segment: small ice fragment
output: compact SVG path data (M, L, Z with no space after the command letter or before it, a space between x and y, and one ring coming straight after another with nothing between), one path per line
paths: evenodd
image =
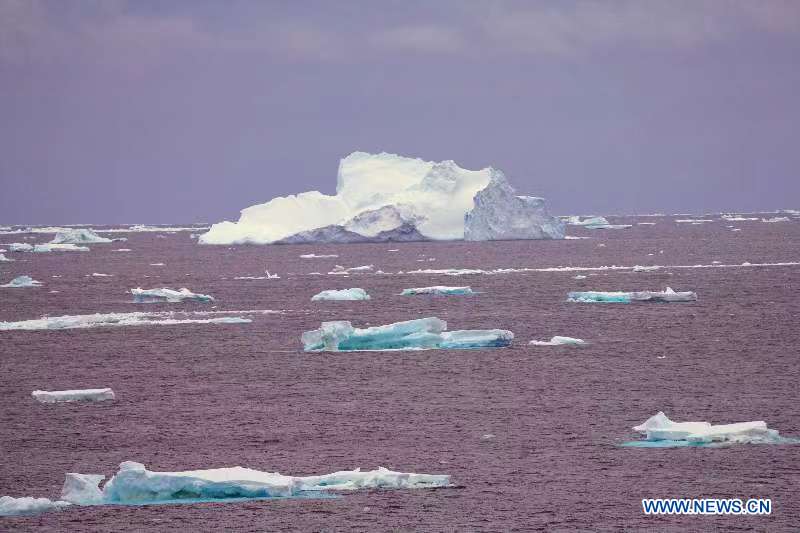
M412 288L404 289L401 294L405 296L422 295L433 295L437 296L454 295L474 295L474 293L470 286L463 286L459 287L449 286L432 286L430 287Z
M159 263L152 263L148 265L150 266L164 266L166 265L162 262L157 262Z
M346 268L341 265L335 265L333 271L327 273L330 275L338 275L354 273L367 272L372 271L375 265L365 265L356 267Z
M157 301L164 301L172 303L181 302L185 300L191 300L203 302L213 302L214 298L210 295L194 293L187 288L182 288L178 291L167 288L162 288L146 289L137 288L129 290L134 297L134 301L138 303L145 303Z
M655 271L661 269L662 267L657 265L649 266L635 265L632 270L634 272L646 272Z
M338 254L317 254L311 253L309 254L305 254L298 256L301 258L307 259L318 258L339 258Z
M578 280L586 279L588 277L585 275L577 275L573 277L573 279Z
M15 278L8 283L0 286L4 288L18 288L37 287L43 284L26 275L22 275Z
M370 297L364 289L360 288L349 288L351 289L331 290L325 290L313 296L310 300L315 301L328 300L335 301L347 301L370 300Z
M67 501L55 501L45 498L23 497L16 498L9 496L2 496L0 499L0 516L10 516L35 515L50 511L58 510L70 505Z
M560 345L583 346L588 345L588 342L581 339L569 337L561 336L553 336L549 341L545 341L531 340L528 345L541 346L556 346Z
M112 277L112 275L111 274L99 273L95 272L90 275L93 277Z
M7 257L2 253L0 253L0 262L10 262L14 261L14 260Z
M481 436L481 440L490 440L495 438L495 435L490 433L488 433Z
M83 401L92 401L96 402L116 399L112 388L102 388L100 389L66 390L62 391L45 391L37 390L32 392L32 396L38 401L42 403L53 403Z
M126 248L121 248L113 250L115 252L129 252L133 250Z

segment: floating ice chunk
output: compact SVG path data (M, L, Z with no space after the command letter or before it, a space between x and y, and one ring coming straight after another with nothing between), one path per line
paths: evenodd
M572 302L589 303L621 303L644 302L685 302L696 301L697 297L696 293L690 291L682 292L676 292L667 286L666 291L609 292L592 291L580 292L570 292L568 295L568 301Z
M637 225L656 225L656 222L637 222Z
M759 219L760 218L754 217L744 217L740 215L722 215L722 217L721 218L727 221L758 221Z
M404 289L401 294L402 295L410 296L415 295L434 295L438 296L449 295L471 295L475 294L472 290L470 286L455 287L449 286L433 286L429 287L413 288Z
M315 295L310 299L313 301L329 300L336 301L346 301L369 300L371 299L365 290L361 288L349 288L351 289L331 290L325 290Z
M157 262L159 263L152 263L148 265L150 266L164 266L166 265L162 262Z
M349 321L323 322L319 329L305 332L301 337L305 351L342 351L375 350L428 349L440 348L458 349L508 346L513 338L513 332L502 330L469 330L446 332L447 322L432 317L361 329L354 328Z
M573 279L578 280L586 279L588 277L585 275L577 275L573 277Z
M232 324L251 323L250 319L234 316L211 318L197 318L205 313L150 313L134 312L132 313L116 313L81 315L69 315L54 317L44 317L37 319L12 322L0 322L0 331L21 330L30 331L45 330L82 329L100 327L194 324ZM243 314L247 312L230 312Z
M101 237L91 229L85 228L66 228L62 231L59 231L51 241L52 244L87 244L108 243L113 242L112 239Z
M333 270L327 274L332 275L344 275L352 273L360 273L372 271L375 265L366 265L355 267L346 268L341 265L335 265Z
M97 488L104 476L68 474L62 494L62 498L78 505L121 504L150 504L168 501L183 500L187 502L249 498L295 497L327 491L334 491L381 488L386 489L419 489L450 486L450 476L396 472L384 468L368 471L357 470L336 472L325 475L298 477L266 472L240 467L174 472L156 472L147 470L143 464L127 461L120 464L118 471L101 489Z
M91 277L111 277L114 275L102 273L100 273L95 272L91 274Z
M762 218L761 221L767 223L788 222L792 220L788 217L773 217L771 218Z
M136 288L129 290L134 297L135 302L140 303L144 303L162 301L173 303L181 302L185 300L193 300L203 302L212 302L216 300L210 295L194 293L187 288L182 288L178 291L167 288L162 288L146 289Z
M646 266L639 265L635 265L632 269L633 272L646 272L655 271L661 269L662 267L658 265Z
M338 254L317 254L311 253L309 254L304 254L299 256L299 257L304 259L323 258L339 258Z
M17 288L38 287L43 284L26 275L22 275L15 278L8 283L0 286L4 288Z
M7 257L2 253L0 253L0 262L10 262L14 261L14 260Z
M13 243L9 245L9 250L13 252L47 253L57 251L89 251L89 247L74 245L76 244L58 244L48 243L32 245L28 243Z
M96 402L116 399L112 388L102 388L100 389L66 390L62 391L45 391L37 390L32 392L32 396L38 401L42 403L53 403L83 401L92 401Z
M133 250L126 248L121 248L113 250L115 252L129 252Z
M632 227L632 225L626 224L610 224L606 218L601 216L593 216L582 220L580 216L573 216L566 219L570 225L581 226L590 229L626 229Z
M552 346L563 345L584 346L588 344L587 342L581 339L569 337L561 336L553 336L549 341L545 341L531 340L528 345L541 346Z
M50 511L62 509L70 505L70 503L63 501L55 501L45 498L23 497L16 498L9 496L2 496L0 499L0 516L8 516L35 515Z
M700 224L704 223L713 222L713 220L711 219L676 219L675 222L678 223Z
M267 279L280 279L280 276L277 274L271 274L269 270L265 270L266 278Z
M764 421L757 421L718 425L713 425L708 422L673 422L661 411L633 429L644 434L647 441L684 441L695 444L724 443L779 443L787 440L780 437L777 430L769 429Z

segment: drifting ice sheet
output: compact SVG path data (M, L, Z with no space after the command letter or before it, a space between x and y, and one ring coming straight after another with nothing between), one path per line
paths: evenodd
M432 317L361 329L354 328L349 321L323 322L319 329L305 332L301 337L305 351L341 351L431 349L460 349L502 347L510 345L513 338L513 333L505 330L468 330L448 332L446 321Z
M46 253L58 251L89 251L89 247L74 245L76 244L58 244L48 243L31 245L27 243L13 243L8 246L11 252L16 252Z
M8 516L35 515L50 511L58 510L71 505L68 501L52 501L46 498L22 497L17 498L9 496L2 496L0 499L0 516Z
M8 258L2 253L0 253L0 262L11 262L15 260Z
M757 421L717 425L713 425L708 422L673 422L661 411L633 429L645 435L646 440L627 444L633 446L661 446L704 445L726 443L794 443L794 439L781 438L777 430L769 429L764 421Z
M185 300L193 300L203 302L213 302L214 298L209 295L193 293L187 288L182 288L178 291L167 288L161 288L147 289L135 288L130 291L133 295L136 303L144 303L162 301L173 303L181 302Z
M99 389L66 390L62 391L45 391L37 390L32 392L32 396L38 401L42 403L54 403L84 401L91 401L95 402L115 399L115 394L111 388L103 388Z
M100 489L98 485L105 477L100 475L68 474L62 492L62 499L78 505L119 504L148 504L170 501L183 500L189 502L248 498L299 497L324 491L336 491L381 488L386 489L419 489L450 486L449 476L395 472L384 468L368 471L341 471L326 475L299 477L266 472L239 467L177 472L156 472L147 470L144 465L129 460L120 464L118 472Z
M0 286L4 288L19 288L38 287L43 284L26 275L22 275L15 278L8 283Z
M553 346L564 345L583 346L588 344L587 342L581 339L562 336L553 336L549 341L545 341L531 340L528 345L541 346Z
M568 301L572 302L587 303L621 303L644 302L687 302L696 301L697 297L696 293L690 291L682 292L675 292L668 286L664 292L652 291L624 292L602 292L598 291L570 292L568 295Z
M421 295L435 295L439 296L448 295L475 295L470 286L457 287L445 286L432 286L430 287L412 288L404 289L401 294L406 296Z
M363 288L351 288L350 289L332 290L328 290L322 291L311 298L312 301L330 300L333 301L351 301L370 300L371 298Z
M21 330L28 331L47 330L82 329L98 327L194 324L232 324L251 323L250 319L235 316L211 318L196 318L205 315L201 313L152 313L134 312L132 313L116 313L81 315L71 315L55 317L44 317L37 319L14 322L0 322L0 331Z

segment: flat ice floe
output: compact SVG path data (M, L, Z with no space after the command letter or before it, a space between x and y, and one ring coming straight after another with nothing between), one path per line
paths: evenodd
M311 253L309 254L304 254L299 256L299 257L304 259L323 258L339 258L338 254L322 254L318 255L318 254Z
M0 516L16 516L35 515L50 511L62 509L71 505L68 501L53 501L46 498L20 497L2 496L0 499Z
M210 295L194 293L185 287L177 291L172 289L166 288L143 289L139 288L129 290L137 303L146 303L164 301L171 303L176 303L191 300L203 302L213 302L214 298Z
M60 244L54 243L50 243L36 244L32 245L28 243L13 243L9 245L9 250L13 252L46 253L62 251L65 252L81 252L88 251L91 250L87 247L69 243Z
M447 323L435 317L431 317L360 329L354 328L349 321L322 322L320 329L304 332L301 337L306 352L325 351L371 351L425 349L461 349L505 347L510 345L514 336L512 332L500 329L447 331Z
M0 262L10 262L14 261L14 260L7 257L2 253L0 253Z
M361 288L349 288L351 289L331 290L325 290L315 295L310 299L313 301L320 301L324 300L339 301L351 301L370 300L371 298L365 290Z
M567 219L568 224L576 226L580 226L589 229L627 229L633 226L629 224L610 224L606 218L601 216L593 216L582 220L580 216L572 216Z
M596 291L590 291L570 292L568 295L568 301L582 303L623 303L646 302L685 302L696 301L697 297L696 293L690 291L680 292L675 292L668 286L665 291L608 292Z
M57 232L51 242L53 244L89 244L110 243L114 240L100 236L92 230L87 228L65 228L64 230Z
M42 403L57 403L66 402L87 401L96 402L116 399L112 388L101 388L99 389L87 389L54 391L47 391L37 390L32 392L33 398Z
M354 267L347 268L341 265L335 265L333 270L327 274L331 275L347 275L353 273L360 273L369 272L374 269L374 265L365 265Z
M767 427L765 421L757 421L728 424L713 425L708 422L673 422L663 412L659 412L642 423L632 429L645 435L645 440L626 443L625 446L644 447L663 447L715 445L743 443L752 443L756 444L767 443L779 444L784 443L797 443L797 439L784 438L780 436L778 431Z
M761 221L767 223L788 222L792 220L788 217L773 217L771 218L762 218Z
M5 288L21 288L38 287L42 285L42 283L26 275L16 277L9 282L3 285L0 285L0 287Z
M553 336L549 341L545 341L531 340L528 345L541 346L556 346L563 345L580 346L584 346L588 344L587 342L581 339L563 336Z
M463 286L459 287L451 286L432 286L430 287L412 288L404 289L401 294L405 296L422 295L434 295L438 296L455 295L475 295L470 286Z
M252 322L252 320L236 316L226 316L211 318L200 318L208 315L210 313L175 313L171 312L155 313L133 312L131 313L114 313L79 315L69 315L54 317L44 317L37 319L10 322L0 322L0 331L9 331L18 330L27 331L50 330L81 329L100 327L142 326L157 325L202 324L239 324ZM247 314L247 311L231 311L230 314Z

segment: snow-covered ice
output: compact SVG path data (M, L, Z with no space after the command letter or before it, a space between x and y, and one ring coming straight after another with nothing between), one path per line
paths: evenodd
M47 391L37 390L32 392L32 396L38 401L42 403L56 403L65 402L88 401L98 402L115 399L115 394L111 388L102 388L98 389L83 389L77 390Z
M335 301L348 301L371 300L369 295L363 288L348 288L350 289L332 290L325 290L320 292L312 297L311 300L314 301L330 300Z
M660 265L644 266L640 265L635 265L632 269L633 272L647 272L654 271L658 270L662 268Z
M432 286L430 287L412 288L404 289L401 294L402 295L410 296L417 295L435 295L439 296L450 295L471 295L475 294L472 290L470 286L463 286L459 287L451 286Z
M0 287L5 288L19 288L38 287L42 285L42 283L26 275L22 275L15 278L9 282L3 285L0 285Z
M581 339L563 336L554 336L548 341L531 340L528 345L541 346L555 346L562 345L583 346L588 344L587 342Z
M589 229L627 229L633 226L629 224L611 224L605 217L599 216L594 216L583 219L579 216L572 216L567 219L568 224L576 226L580 226Z
M160 301L164 301L172 303L181 302L187 300L191 300L203 302L213 302L214 298L210 295L194 293L187 288L182 288L178 291L167 288L158 288L148 289L137 288L129 290L137 303L146 303Z
M345 275L353 273L360 273L369 272L374 269L374 265L366 265L354 267L346 268L341 265L335 265L333 270L327 274L332 275Z
M198 241L203 244L263 244L277 242L319 242L324 240L353 242L359 237L369 240L418 240L422 238L438 240L464 239L466 226L473 237L484 236L492 238L549 237L561 224L547 216L540 201L514 195L501 171L491 168L474 171L461 168L452 161L432 162L385 153L373 154L354 152L340 161L335 195L327 195L314 191L279 198L243 209L239 221L214 224ZM543 221L548 228L539 230L533 226ZM475 198L478 193L483 193L479 202Z
M0 253L0 262L10 262L14 261L14 260L7 257L2 253Z
M744 443L793 443L795 439L782 438L777 430L770 429L764 421L743 422L730 424L713 425L708 422L673 422L663 412L659 412L642 423L632 429L645 435L645 441L660 446L698 445ZM629 443L630 446L638 443Z
M0 331L21 330L30 331L47 330L84 329L88 328L103 327L194 324L232 324L251 323L250 319L234 316L227 316L211 318L200 318L205 313L155 313L133 312L131 313L113 313L81 315L70 315L51 317L46 316L39 319L26 320L13 322L0 322ZM247 312L231 311L232 314L244 314Z
M323 258L339 258L338 254L317 254L311 253L309 254L304 254L299 256L299 257L304 259Z
M354 328L349 321L323 322L319 329L305 332L301 337L305 351L347 351L370 350L445 349L459 349L501 347L510 346L514 333L504 330L476 330L446 331L448 323L435 317L431 317L360 329Z
M32 245L28 243L13 243L9 245L9 251L14 252L46 253L62 251L67 252L72 251L79 252L88 251L91 250L87 247L69 243L60 244L50 243L36 244Z
M2 496L0 499L0 516L10 516L35 515L50 511L59 510L71 505L68 501L53 501L46 498L20 497Z
M773 217L771 218L762 218L761 221L767 223L788 222L792 220L788 217Z
M657 291L615 292L589 291L577 292L570 292L568 295L568 301L572 302L587 303L622 303L645 302L687 302L696 301L697 297L696 293L690 291L680 292L675 292L668 286L664 292Z
M85 228L65 228L64 230L57 232L51 242L53 244L87 244L110 243L114 240L100 236L91 229Z

